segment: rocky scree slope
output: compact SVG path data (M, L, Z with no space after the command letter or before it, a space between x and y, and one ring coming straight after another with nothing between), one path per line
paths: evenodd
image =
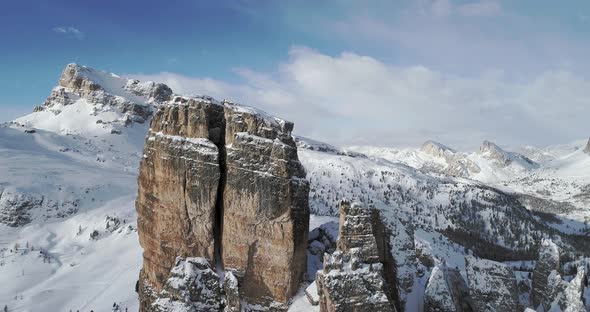
M296 293L306 268L306 253L309 222L308 183L305 179L305 172L298 159L296 146L291 136L293 124L256 110L229 102L218 102L208 97L189 97L175 96L168 104L161 107L154 116L147 136L144 154L140 167L137 207L140 242L144 250L144 263L139 282L141 311L158 311L156 301L170 292L165 287L179 262L178 258L200 257L213 268L230 272L237 278L240 300L252 310L285 310L290 299ZM198 310L198 301L185 303Z

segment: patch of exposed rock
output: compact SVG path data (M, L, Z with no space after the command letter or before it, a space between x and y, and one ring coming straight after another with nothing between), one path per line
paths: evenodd
M483 312L487 311L492 312L508 312L520 310L517 296L518 292L515 278L513 270L509 267L501 263L489 260L481 259L468 255L465 259L469 289L474 311L478 311Z
M459 153L451 148L440 143L432 141L428 141L423 144L420 150L425 153L437 158L442 159L448 164L446 168L441 168L438 170L445 174L453 176L466 177L479 173L481 170L475 163L467 158L463 154Z
M584 150L585 153L590 154L590 139L589 139L586 146Z
M232 274L226 278L227 311L240 310L240 302L262 309L284 310L291 297L297 290L306 269L306 251L309 222L308 187L303 168L298 160L296 147L291 135L293 124L260 111L228 102L218 102L208 97L187 98L175 97L169 104L160 108L153 118L146 141L144 157L141 163L137 204L140 242L144 250L144 264L139 282L148 287L140 287L141 311L153 311L153 304L164 287L176 257L201 257Z
M424 312L469 312L474 311L471 301L467 284L458 270L447 267L444 263L434 267L430 275L424 296Z
M211 267L208 261L204 258L193 257L184 259L179 257L176 261L162 290L158 295L152 306L152 311L163 312L172 311L195 312L215 312L220 311L223 305L222 294L222 290L219 281L219 276Z
M537 308L541 303L546 311L551 304L552 300L548 298L548 292L552 292L548 288L548 279L554 270L557 275L557 272L560 268L560 250L558 246L550 240L544 239L541 243L539 249L539 257L533 272L532 283L532 298L533 306Z
M388 241L389 237L385 232L378 210L361 206L344 200L340 205L340 220L337 250L331 255L325 254L323 271L317 273L316 281L319 298L320 311L324 312L351 311L359 312L364 311L397 311L396 307L399 303L397 286L395 279L395 264L391 255Z

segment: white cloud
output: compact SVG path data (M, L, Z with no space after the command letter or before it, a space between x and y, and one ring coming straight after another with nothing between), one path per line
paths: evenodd
M408 1L405 6L393 1L383 1L378 10L361 6L340 8L341 15L323 18L321 21L304 23L293 22L291 26L315 34L319 28L329 33L323 37L328 42L340 40L356 50L383 58L396 63L408 65L419 64L441 71L464 75L476 75L483 71L500 69L505 71L510 75L537 75L546 70L564 69L586 74L590 72L590 64L586 55L590 55L590 43L582 33L572 32L567 25L558 19L544 16L521 14L517 11L510 11L495 0L466 1L424 0Z
M244 69L235 70L244 83L231 84L208 78L197 78L168 73L152 75L130 75L138 78L161 81L169 84L176 93L196 93L207 94L220 98L228 98L263 109L271 113L295 121L296 133L336 144L350 144L409 145L416 146L428 139L435 139L459 148L474 147L484 139L491 139L505 145L526 144L539 145L564 142L588 136L590 128L587 118L590 114L590 81L569 72L545 72L536 77L518 82L512 81L501 71L487 72L472 78L464 78L439 72L423 66L393 66L371 57L346 52L334 57L303 47L291 48L289 58L270 74Z
M499 14L503 11L500 3L495 1L486 0L478 2L464 4L457 7L458 13L464 16L474 17L479 16L494 16Z
M83 32L76 28L71 26L67 27L60 26L58 27L54 27L53 30L56 33L65 35L80 40L85 38L85 34Z

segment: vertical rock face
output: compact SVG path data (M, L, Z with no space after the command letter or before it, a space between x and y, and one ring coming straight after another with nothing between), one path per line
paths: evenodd
M545 301L546 297L548 282L548 278L552 271L560 269L560 251L558 246L550 240L544 239L541 243L539 253L539 258L533 271L532 284L532 300L535 308L544 301ZM543 305L546 310L551 301Z
M227 145L226 178L223 194L223 219L222 256L224 266L238 270L244 276L240 288L244 296L252 299L254 303L266 305L273 301L286 303L297 290L301 277L306 269L306 254L309 218L308 195L309 189L305 176L305 171L298 160L296 146L290 134L293 124L236 106L227 102L225 106L226 126L225 136Z
M516 280L512 269L501 263L489 260L479 259L468 255L465 259L470 293L473 304L474 311L504 312L519 311L519 304L518 304Z
M143 158L140 166L139 185L139 192L137 200L139 238L144 251L144 264L143 271L151 283L159 290L166 278L177 256L184 257L204 257L213 263L214 257L214 229L219 182L221 178L218 149L215 143L219 144L223 123L223 108L205 100L191 100L183 103L177 102L158 111L154 117L145 145Z
M469 295L469 290L466 283L462 277L459 271L448 267L443 264L434 267L429 278L424 297L424 312L469 312L474 311L471 303L471 299Z
M154 115L146 141L144 156L140 167L139 188L137 203L140 242L144 250L144 261L139 287L142 311L152 311L153 302L165 284L176 257L202 257L209 262L232 272L229 279L226 274L226 291L232 290L229 310L240 309L240 299L248 303L265 307L285 305L296 291L306 268L306 252L309 221L308 190L304 169L298 161L296 148L291 135L293 124L252 109L227 102L220 103L208 97L193 98L175 97L170 103L164 106Z
M590 154L590 139L589 139L586 146L584 150L585 153Z
M395 265L391 257L383 227L377 210L365 208L359 205L343 201L340 206L340 224L337 251L330 255L326 254L324 260L324 268L322 272L318 272L316 279L320 304L320 311L324 312L351 311L359 312L364 311L397 311L395 306L398 302L397 288L395 281Z

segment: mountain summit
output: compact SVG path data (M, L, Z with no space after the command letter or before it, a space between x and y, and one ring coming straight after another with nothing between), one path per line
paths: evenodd
M137 80L121 78L119 76L72 63L67 65L63 71L59 80L59 85L53 89L50 95L42 105L35 108L32 114L16 119L18 123L39 129L57 132L97 134L108 132L119 133L123 127L136 123L143 124L149 119L153 112L154 108L168 100L172 94L172 90L164 84L152 82L141 82Z

